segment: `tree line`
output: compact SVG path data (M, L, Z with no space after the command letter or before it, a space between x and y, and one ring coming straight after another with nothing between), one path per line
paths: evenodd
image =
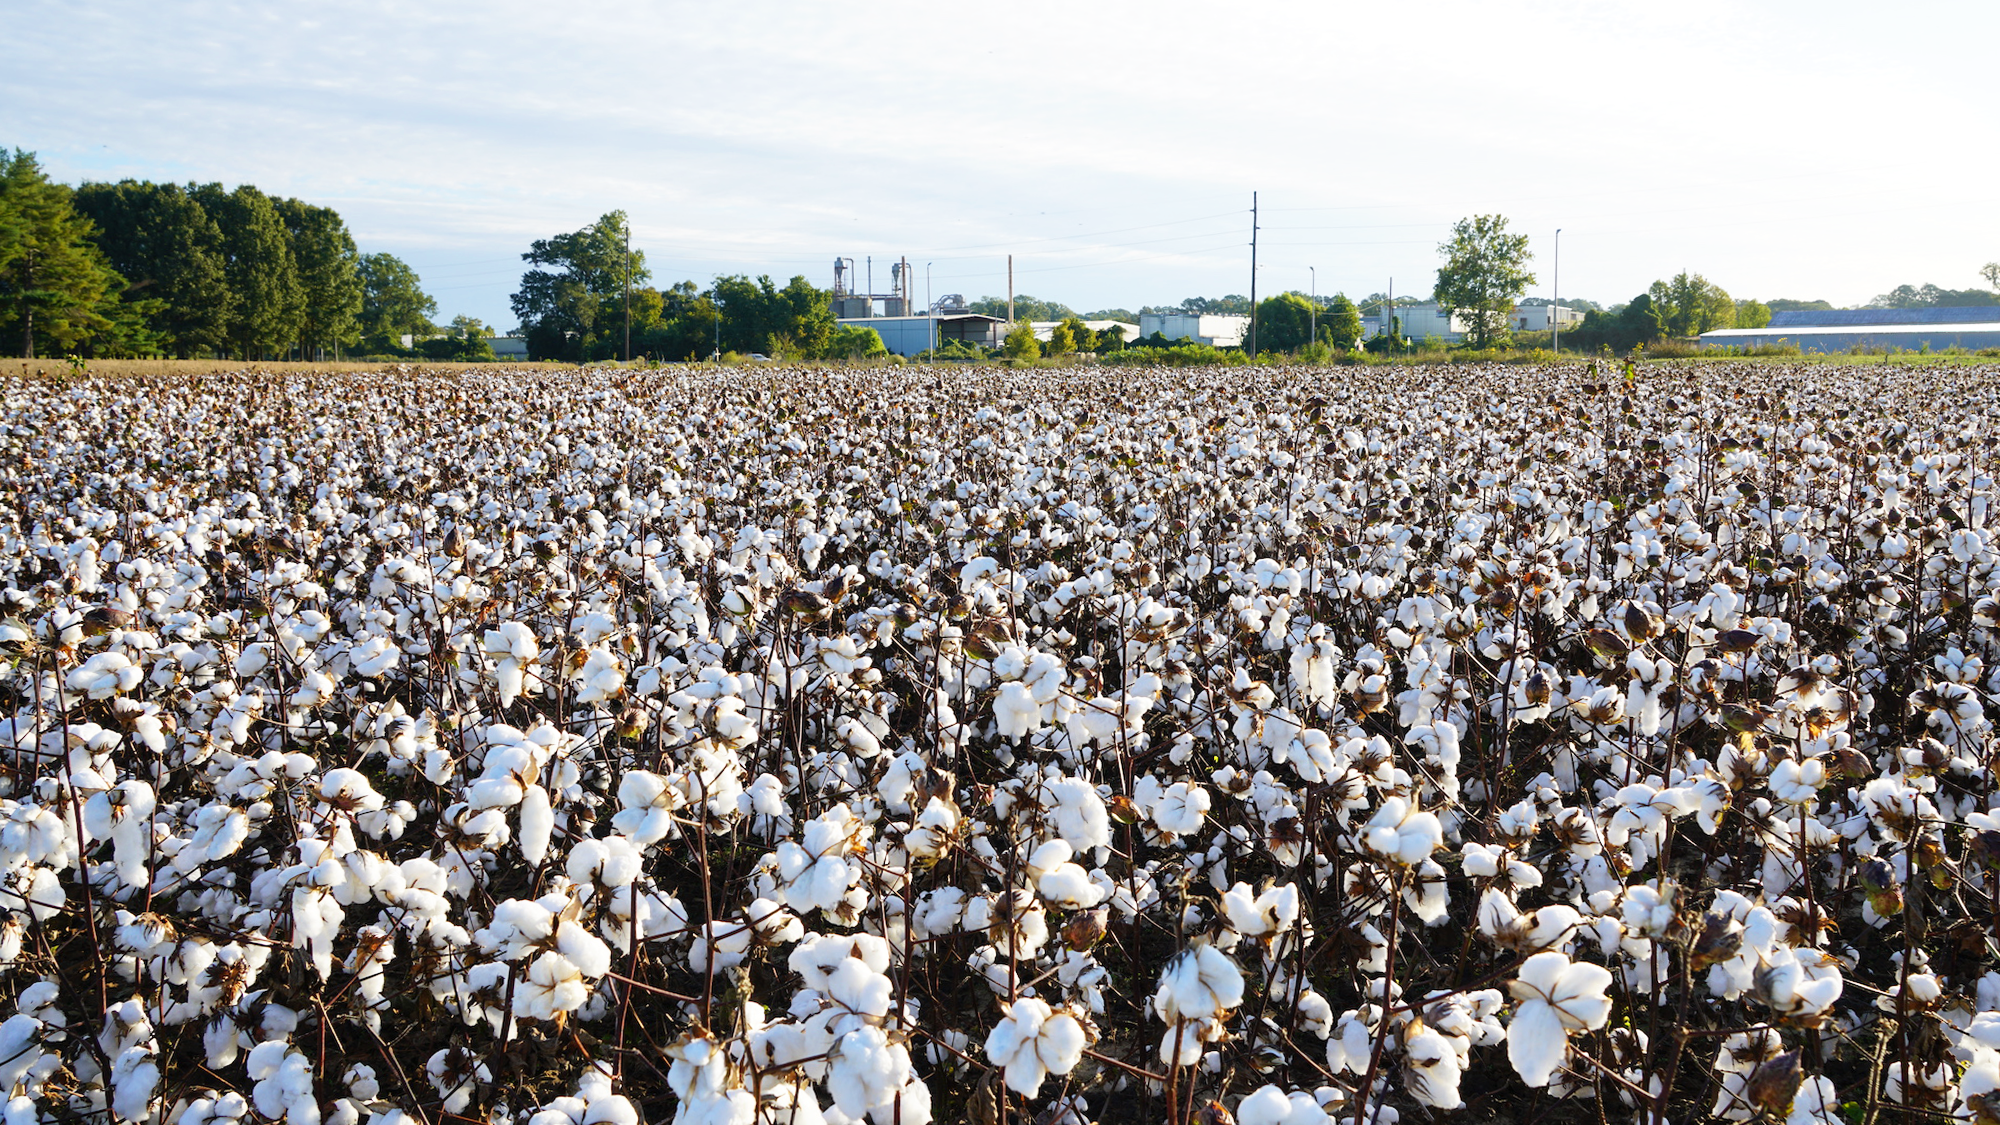
M88 358L233 356L243 358L338 356L343 350L449 358L493 359L484 325L462 316L447 330L429 322L437 308L409 266L390 254L361 254L342 217L333 208L267 194L251 185L165 184L134 180L71 186L50 180L32 152L0 150L0 336L23 355L74 354ZM416 347L402 348L405 334Z
M620 209L579 230L536 241L522 256L529 266L510 302L531 358L583 362L641 356L678 362L731 352L795 359L867 358L887 352L879 335L873 328L838 325L831 309L831 293L796 275L780 288L769 276L722 275L704 289L688 279L664 288L653 287L644 252L631 249L628 216Z

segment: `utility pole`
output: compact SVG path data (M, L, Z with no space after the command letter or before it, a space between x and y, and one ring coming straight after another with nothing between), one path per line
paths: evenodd
M1256 296L1258 211L1257 192L1253 190L1253 204L1251 280L1249 297L1251 310L1249 341L1249 352L1253 359L1257 352L1257 305Z
M927 322L929 342L929 352L926 357L926 363L934 361L937 340L936 329L936 307L933 298L931 282L931 268L933 263L926 262L926 271Z
M1554 261L1554 303L1551 308L1552 344L1552 351L1559 353L1560 319L1561 308L1560 303L1560 228L1556 229L1555 236Z
M632 363L632 222L628 219L625 223L625 363Z
M1316 284L1316 267L1308 266L1311 274L1311 327L1309 335L1309 343L1317 343L1316 319L1317 309Z
M1008 322L1011 330L1014 320L1014 280L1013 261L1011 253L1007 257L1008 281Z

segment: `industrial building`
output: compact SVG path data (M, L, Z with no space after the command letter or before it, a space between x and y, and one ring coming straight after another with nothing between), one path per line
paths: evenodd
M1083 320L1083 325L1098 336L1115 327L1121 331L1124 342L1129 344L1141 338L1140 325L1112 320ZM1035 321L1030 323L1035 339L1041 343L1047 343L1051 338L1055 328L1062 321Z
M1940 351L1954 346L1973 350L2000 347L2000 306L1909 309L1790 310L1774 313L1769 326L1752 329L1717 329L1700 335L1703 347L1747 347L1788 343L1807 353L1831 354L1861 349Z
M990 349L998 348L1004 341L1006 323L1003 319L964 311L941 310L935 315L840 319L839 324L867 327L877 330L890 354L913 356L928 350L933 346L944 347L956 340Z
M1191 340L1214 347L1241 347L1249 329L1250 317L1246 315L1226 314L1142 313L1138 330L1139 338L1149 339L1156 334L1170 340Z
M1585 316L1582 310L1560 305L1528 305L1516 307L1508 313L1509 326L1516 331L1550 331L1553 325L1566 330L1580 325Z
M857 271L854 258L835 258L832 310L838 324L875 328L890 353L909 357L957 341L994 350L1003 342L1007 323L1004 319L971 312L961 294L947 294L937 300L928 313L916 313L913 299L914 277L906 258L889 264L890 290L885 293L872 292L872 258L863 272Z
M1394 306L1390 311L1390 317L1400 320L1401 335L1418 343L1435 336L1447 343L1458 343L1470 329L1466 318L1456 313L1447 314L1434 302L1430 303ZM1372 338L1389 330L1382 315L1379 311L1376 315L1362 317L1364 338Z

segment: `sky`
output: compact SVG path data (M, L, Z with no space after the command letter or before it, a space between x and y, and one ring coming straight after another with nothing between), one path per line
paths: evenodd
M417 269L441 316L472 315L504 331L528 244L624 209L657 285L737 273L833 284L833 259L846 256L885 293L891 260L911 261L919 297L1005 295L1010 252L1017 291L1093 311L1249 291L1252 192L1259 203L1257 291L1429 293L1453 222L1496 212L1532 241L1533 297L1559 293L1613 304L1682 269L1699 272L1737 297L1822 299L1853 306L1902 283L1978 287L1980 265L2000 258L2000 125L1990 63L2000 4L1943 0L1896 5L1823 0L1549 0L1537 4L1177 3L632 3L260 3L7 0L8 65L0 70L0 144L35 151L54 179L237 182L339 209L363 252L392 252Z

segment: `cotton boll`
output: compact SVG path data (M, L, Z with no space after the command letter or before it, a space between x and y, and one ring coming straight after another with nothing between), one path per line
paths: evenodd
M1088 1038L1082 1024L1068 1011L1056 1011L1039 999L1023 998L1006 1007L1007 1015L989 1033L984 1047L991 1063L1003 1069L1008 1087L1027 1096L1035 1097L1046 1075L1066 1075L1080 1059Z
M554 825L554 819L548 790L537 784L525 787L518 809L520 829L516 841L524 860L532 866L539 866L547 853Z
M1508 1029L1509 1058L1525 1083L1531 1086L1547 1086L1563 1059L1568 1031L1602 1028L1609 1014L1612 1002L1604 991L1613 979L1610 973L1599 966L1572 962L1560 952L1541 952L1527 959L1509 988L1520 1004Z
M479 1087L492 1081L489 1067L461 1048L447 1048L434 1053L425 1064L425 1074L443 1103L444 1113L457 1114L469 1106Z

